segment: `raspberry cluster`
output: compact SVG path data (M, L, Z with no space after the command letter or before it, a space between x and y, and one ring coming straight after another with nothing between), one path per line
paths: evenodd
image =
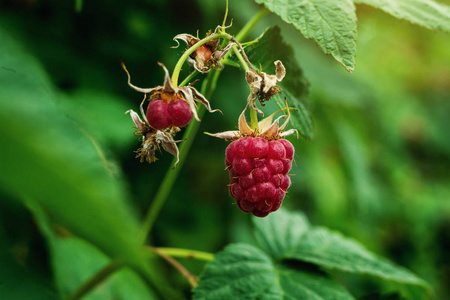
M230 143L226 150L226 166L230 173L230 182L229 190L232 197L237 200L237 204L240 209L247 213L252 213L256 216L261 217L265 217L271 212L278 210L281 205L287 190L291 183L290 177L286 174L291 170L294 151L294 147L288 140L282 139L269 141L260 137L254 137L246 136Z
M188 103L181 99L176 99L173 101L167 102L161 99L157 98L152 100L148 106L146 115L149 125L155 129L159 130L163 130L171 126L182 127L187 125L191 120L193 115Z

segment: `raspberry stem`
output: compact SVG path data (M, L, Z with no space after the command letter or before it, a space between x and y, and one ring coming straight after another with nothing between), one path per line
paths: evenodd
M160 252L172 257L187 258L205 261L212 261L214 258L214 254L206 252L194 250L178 248L157 247L153 249L157 249Z

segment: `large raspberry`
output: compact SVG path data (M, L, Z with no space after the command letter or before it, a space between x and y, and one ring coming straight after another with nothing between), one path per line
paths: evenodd
M184 100L178 99L168 102L158 98L152 100L148 106L146 115L150 126L158 130L163 130L167 128L172 125L178 127L182 127L188 124L191 120L193 115L191 110L189 106Z
M254 137L246 136L232 142L226 149L226 166L230 173L230 182L229 190L232 197L237 200L237 205L243 212L252 213L256 216L261 217L267 216L271 212L278 210L281 205L287 190L291 183L290 177L287 174L291 169L294 152L294 148L288 140L282 139L269 141L261 137Z

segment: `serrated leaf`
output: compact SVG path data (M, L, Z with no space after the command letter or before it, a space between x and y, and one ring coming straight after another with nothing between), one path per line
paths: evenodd
M326 277L312 273L306 272L280 265L279 270L279 281L284 295L282 299L302 299L319 300L323 299L330 300L338 300L355 299L343 286L333 281Z
M286 77L278 84L282 89L280 93L273 98L281 108L285 108L284 100L286 96L288 103L298 109L298 112L291 112L291 125L298 130L302 136L308 139L312 138L313 132L313 128L311 115L307 98L309 83L305 78L302 70L295 59L294 52L291 46L284 42L280 32L280 28L276 26L268 28L258 39L258 42L249 46L245 47L245 51L250 60L254 63L255 70L260 68L268 74L274 74L275 69L274 62L281 59L286 68Z
M289 212L281 210L276 213L270 215L264 219L258 218L252 218L255 225L255 235L262 248L268 252L275 259L295 259L314 264L329 270L336 270L358 274L365 274L375 276L384 280L428 288L428 284L405 268L396 265L381 257L377 256L366 249L359 243L338 233L329 230L325 228L313 227L309 226L304 216L298 213Z
M312 38L326 54L330 54L339 62L343 64L348 71L353 72L355 63L357 30L355 7L351 0L342 0L338 1L332 0L255 0L256 3L263 4L271 11L280 16L282 20L293 25L296 28L307 38Z
M2 85L0 92L0 169L0 186L15 200L25 199L37 202L55 221L64 226L71 232L84 238L112 257L120 257L132 265L141 267L144 272L148 271L145 254L137 238L139 231L138 223L126 201L126 194L122 183L110 174L98 149L86 135L60 110L57 94L43 70L36 61L11 38L0 29L0 59L1 63L0 78Z
M274 300L283 299L323 300L336 299L343 300L354 299L342 286L323 276L295 269L279 264L275 265L271 258L259 249L247 244L231 244L224 250L217 254L212 262L208 263L200 278L199 284L194 290L194 299L212 299L216 300L225 299L270 299Z
M281 209L274 214L270 214L264 218L252 218L255 229L255 236L262 249L274 258L277 259L285 257L287 253L294 251L297 247L303 234L309 229L310 225L306 217L301 213L294 212L290 213L283 209Z
M372 275L387 280L405 284L418 285L424 287L429 287L426 283L411 272L403 267L397 266L385 259L377 256L366 249L362 245L351 239L345 237L338 233L329 230L325 228L315 228L305 233L294 252L288 254L289 257L316 264L328 269L334 269L347 272Z
M352 0L356 3L369 5L382 10L387 13L397 18L406 20L432 30L440 30L450 32L450 6L430 0Z

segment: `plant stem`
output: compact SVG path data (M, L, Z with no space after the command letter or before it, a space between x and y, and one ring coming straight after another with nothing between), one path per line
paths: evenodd
M147 236L151 229L160 211L168 196L183 165L186 157L193 142L195 135L198 130L200 123L194 121L190 123L183 136L183 142L180 147L179 154L179 162L176 168L167 172L147 213L142 227L141 242L145 243ZM217 79L220 72L214 70L209 73L202 86L201 93L209 98L214 90ZM201 106L198 111L199 118L202 118L205 112L204 106ZM171 164L173 165L177 159L175 157Z
M255 15L250 19L235 37L237 41L240 41L244 39L250 32L254 27L262 18L268 14L269 10L268 10L265 8L263 8Z
M184 86L188 84L198 73L198 72L199 71L195 70L193 71L181 82L179 86Z
M80 299L95 287L116 271L124 266L123 262L119 260L113 260L106 266L99 271L92 277L78 288L73 294L66 298L66 300L73 300Z
M186 268L177 261L170 256L162 252L157 248L151 247L149 247L150 250L155 253L162 257L164 259L182 274L188 281L193 288L197 286L198 284L198 278L190 273Z
M207 261L211 261L214 259L214 255L211 253L193 250L187 249L158 247L154 249L156 249L160 252L172 257L176 257L193 259Z
M225 27L226 25L226 21L228 14L228 0L226 0L226 6L224 18L223 22L222 27Z

